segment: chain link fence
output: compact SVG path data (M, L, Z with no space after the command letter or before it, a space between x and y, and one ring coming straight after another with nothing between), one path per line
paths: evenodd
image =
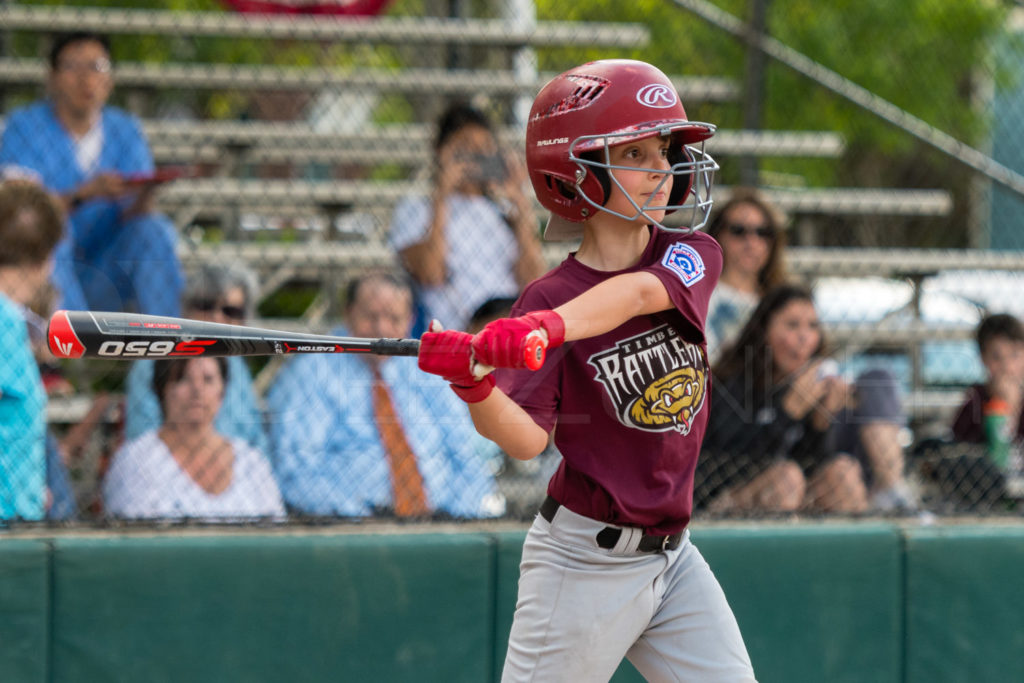
M413 517L527 519L535 513L561 457L553 447L533 461L514 461L474 433L463 404L406 358L373 365L353 356L259 357L197 362L58 361L46 351L45 320L56 307L177 315L291 331L378 336L416 336L435 315L449 327L468 328L505 313L525 283L564 259L567 247L539 239L544 217L521 173L524 123L534 93L553 75L592 58L636 58L654 63L673 79L690 118L719 126L706 149L721 165L715 187L718 234L729 266L729 242L777 251L777 272L754 292L726 291L711 313L727 314L715 362L736 342L769 284L792 281L808 286L834 368L821 371L846 388L815 444L779 428L793 422L791 383L712 401L735 403L734 420L718 426L698 475L697 515L1014 513L1024 490L1020 459L1024 340L1012 320L1002 320L984 359L978 350L978 327L994 313L1024 318L1023 142L1018 132L1024 101L1023 11L1015 3L865 2L830 9L808 0L408 0L261 4L262 14L233 1L171 0L162 4L91 2L0 2L0 104L5 182L39 182L57 194L70 213L69 238L55 249L53 274L30 289L8 286L3 293L0 502L8 520L334 520L399 514L399 474L384 454L388 419L404 427L425 499L410 503ZM752 195L764 204L770 235L721 209ZM109 38L109 47L80 39L52 52L58 38L76 30ZM760 449L735 437L769 428L780 432ZM22 260L6 253L0 267L29 282ZM384 419L375 387L384 383L396 408ZM474 182L444 185L453 165ZM745 348L746 367L773 345Z

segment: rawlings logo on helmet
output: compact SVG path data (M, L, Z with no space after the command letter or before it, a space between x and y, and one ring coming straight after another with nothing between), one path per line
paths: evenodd
M655 108L667 108L675 106L678 101L678 97L674 89L664 84L658 83L651 83L643 87L637 92L636 97L637 101L643 105Z

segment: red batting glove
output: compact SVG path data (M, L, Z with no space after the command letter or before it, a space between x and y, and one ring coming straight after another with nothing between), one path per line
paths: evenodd
M472 338L472 349L476 361L493 367L520 368L526 367L526 347L527 337L533 332L542 331L547 335L546 347L550 349L561 345L565 338L565 325L561 316L552 310L542 310L532 312L517 318L505 318L496 320L490 323L479 333Z
M468 403L475 403L483 400L489 396L495 384L493 376L489 373L482 378L477 378L473 373L472 336L467 333L453 330L444 331L438 321L434 320L430 326L430 330L421 336L418 364L421 370L443 377L458 396Z

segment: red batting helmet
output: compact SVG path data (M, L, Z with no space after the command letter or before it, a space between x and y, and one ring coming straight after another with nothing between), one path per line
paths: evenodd
M603 210L615 178L609 171L617 167L610 164L608 148L625 142L656 136L670 137L671 144L669 152L670 170L655 169L651 172L665 173L664 183L673 177L673 187L665 206L634 205L636 212L632 217L613 211L609 212L631 220L643 216L656 223L645 213L650 210L674 211L686 207L694 212L687 231L703 226L711 209L710 193L713 173L719 168L713 159L703 151L703 142L714 134L715 125L689 121L672 82L657 68L644 62L632 60L600 60L576 67L557 76L542 88L531 108L526 133L526 164L537 198L552 214L544 234L546 239L568 239L582 235L582 223L597 210Z

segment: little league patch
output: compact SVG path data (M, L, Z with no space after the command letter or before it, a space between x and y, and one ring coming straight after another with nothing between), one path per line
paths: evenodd
M678 275L685 286L689 287L703 278L705 273L705 266L700 255L694 248L682 243L675 243L669 247L661 260L661 264Z

